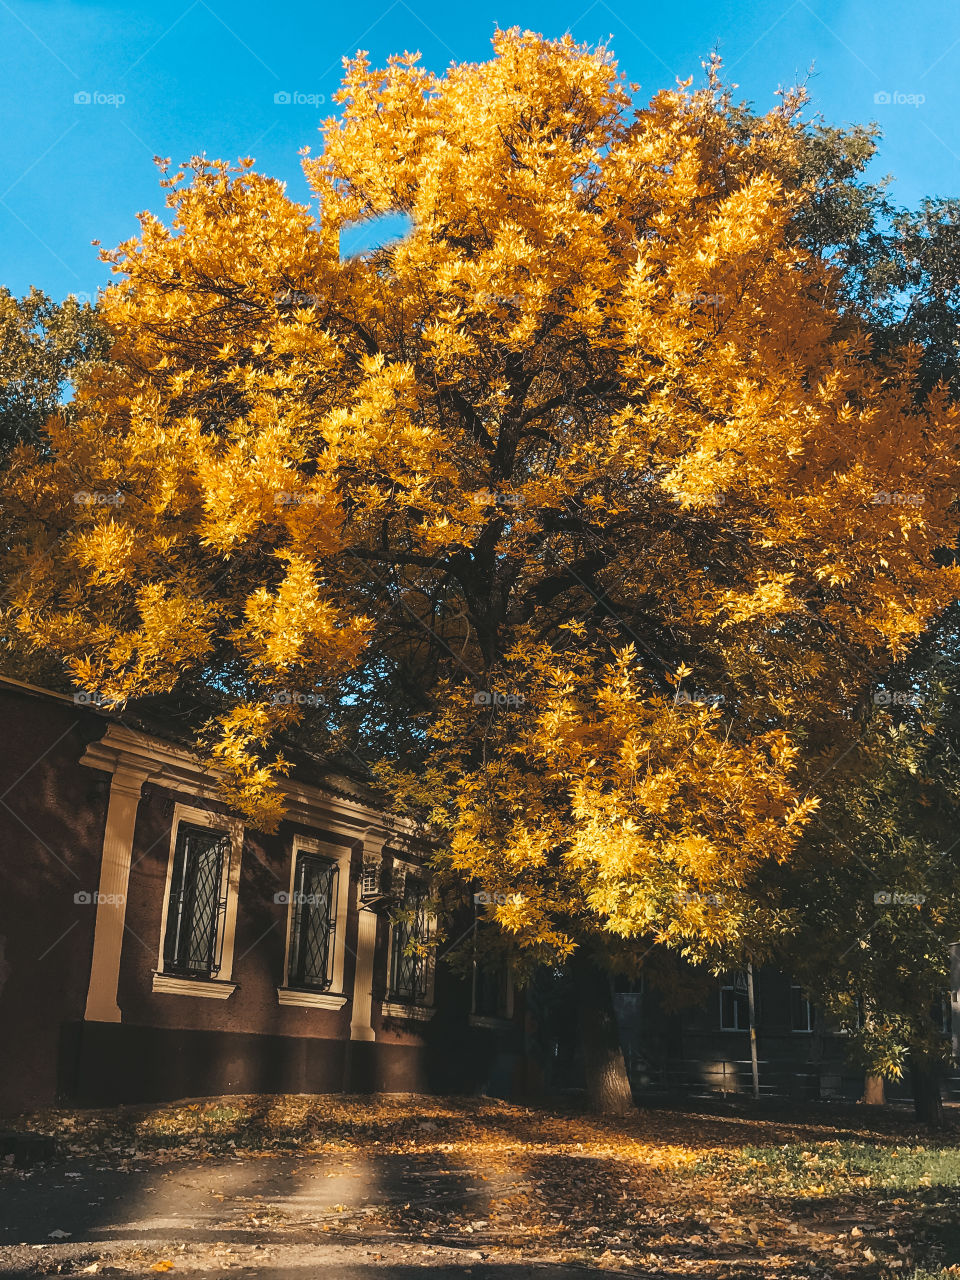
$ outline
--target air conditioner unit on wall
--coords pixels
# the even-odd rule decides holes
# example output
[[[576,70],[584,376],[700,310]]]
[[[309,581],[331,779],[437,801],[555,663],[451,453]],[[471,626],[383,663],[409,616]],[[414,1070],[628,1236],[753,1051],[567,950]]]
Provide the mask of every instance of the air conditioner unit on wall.
[[[379,858],[365,857],[362,866],[360,886],[360,895],[361,901],[366,902],[377,899],[381,896],[382,862]]]
[[[377,855],[364,855],[361,871],[359,893],[361,908],[374,909],[393,901],[394,895],[390,890],[382,859]]]

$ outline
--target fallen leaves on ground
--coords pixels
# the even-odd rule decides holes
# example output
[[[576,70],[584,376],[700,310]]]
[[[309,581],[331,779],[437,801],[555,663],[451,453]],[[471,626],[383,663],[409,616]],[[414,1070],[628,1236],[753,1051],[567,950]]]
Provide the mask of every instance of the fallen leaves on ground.
[[[813,1274],[857,1277],[908,1276],[919,1255],[950,1265],[934,1228],[957,1217],[960,1206],[960,1153],[950,1132],[940,1142],[925,1141],[903,1116],[814,1107],[785,1114],[701,1114],[657,1107],[619,1121],[521,1107],[487,1099],[302,1096],[240,1097],[88,1112],[50,1111],[26,1118],[28,1126],[56,1135],[67,1158],[95,1159],[101,1167],[139,1168],[176,1161],[248,1161],[293,1154],[304,1162],[296,1171],[301,1180],[344,1179],[329,1206],[296,1212],[242,1197],[210,1193],[233,1223],[248,1231],[311,1231],[319,1238],[387,1247],[390,1242],[418,1242],[423,1247],[454,1247],[464,1257],[553,1261],[658,1278],[701,1277],[705,1280],[788,1280]],[[350,1196],[359,1167],[383,1194]],[[150,1270],[169,1271],[175,1264],[161,1257]]]

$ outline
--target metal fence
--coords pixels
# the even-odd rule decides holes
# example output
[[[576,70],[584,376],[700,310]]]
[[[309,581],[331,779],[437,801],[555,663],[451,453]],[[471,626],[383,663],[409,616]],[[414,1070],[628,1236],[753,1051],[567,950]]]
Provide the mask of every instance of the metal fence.
[[[694,1097],[708,1097],[720,1094],[752,1094],[753,1086],[751,1059],[674,1059],[662,1064],[653,1064],[627,1051],[627,1065],[632,1085],[637,1093],[679,1093]],[[759,1094],[763,1096],[809,1099],[857,1097],[862,1091],[862,1076],[854,1072],[839,1071],[829,1065],[799,1069],[793,1064],[762,1058],[758,1060]]]
[[[692,1058],[671,1060],[656,1064],[628,1049],[625,1051],[631,1084],[637,1094],[670,1094],[706,1098],[722,1095],[752,1095],[751,1059]],[[829,1062],[802,1067],[780,1060],[760,1058],[757,1063],[760,1096],[807,1100],[857,1100],[863,1095],[864,1075],[842,1063]],[[909,1074],[901,1080],[888,1082],[886,1091],[889,1101],[908,1101],[912,1095]],[[960,1071],[950,1071],[943,1077],[942,1092],[945,1101],[960,1102]]]

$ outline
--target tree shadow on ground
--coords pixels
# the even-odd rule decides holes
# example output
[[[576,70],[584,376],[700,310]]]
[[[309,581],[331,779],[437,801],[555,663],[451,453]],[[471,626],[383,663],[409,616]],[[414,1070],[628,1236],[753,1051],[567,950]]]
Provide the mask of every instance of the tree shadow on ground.
[[[862,1242],[884,1257],[915,1232],[887,1240],[878,1199],[898,1197],[897,1226],[912,1215],[943,1254],[957,1258],[957,1188],[940,1186],[808,1196],[745,1173],[749,1160],[730,1159],[733,1148],[854,1141],[883,1150],[916,1134],[908,1116],[881,1117],[852,1108],[798,1108],[715,1115],[669,1109],[648,1111],[626,1122],[505,1106],[476,1099],[322,1097],[227,1099],[177,1106],[209,1156],[122,1169],[102,1167],[131,1150],[147,1152],[184,1142],[171,1108],[124,1109],[127,1138],[113,1138],[95,1160],[57,1162],[8,1179],[0,1203],[0,1244],[42,1245],[48,1261],[93,1262],[125,1249],[190,1247],[200,1253],[189,1274],[201,1280],[208,1247],[233,1245],[243,1255],[259,1245],[290,1252],[337,1244],[346,1252],[330,1275],[350,1276],[357,1256],[384,1244],[385,1262],[357,1264],[356,1275],[560,1276],[594,1270],[600,1254],[623,1256],[621,1275],[764,1278],[771,1252],[780,1256],[777,1275],[806,1275],[812,1256],[830,1263],[830,1249],[853,1248],[851,1225],[874,1213]],[[504,1247],[532,1260],[524,1264],[476,1260],[445,1268],[434,1258],[394,1263],[387,1254],[427,1246],[476,1253]],[[232,1267],[238,1274],[299,1275],[304,1268],[292,1258],[275,1267],[265,1262]],[[849,1276],[870,1273],[869,1259],[847,1256]],[[583,1267],[539,1262],[537,1257],[583,1258]],[[151,1129],[159,1112],[172,1133]],[[719,1154],[701,1160],[697,1150],[711,1147]],[[670,1144],[679,1149],[678,1165],[670,1165]],[[217,1132],[202,1131],[207,1112]],[[955,1136],[944,1134],[940,1145],[955,1146]],[[651,1263],[636,1271],[638,1255]],[[252,1153],[238,1154],[250,1138]],[[52,1247],[54,1232],[68,1233]]]
[[[556,1142],[574,1141],[662,1143],[689,1145],[694,1134],[697,1146],[731,1147],[819,1140],[823,1138],[891,1142],[922,1138],[952,1145],[958,1138],[957,1119],[948,1108],[948,1125],[941,1135],[930,1135],[906,1109],[860,1107],[855,1104],[671,1100],[643,1102],[635,1118],[609,1119],[564,1109],[531,1109],[480,1098],[442,1098],[423,1096],[296,1095],[241,1095],[72,1113],[71,1128],[60,1132],[68,1141],[77,1138],[111,1156],[131,1143],[144,1152],[159,1152],[193,1144],[229,1155],[230,1144],[250,1150],[285,1150],[393,1143],[429,1147],[439,1141],[491,1133],[523,1144],[540,1135]],[[31,1128],[56,1133],[60,1114],[53,1111],[29,1118]]]

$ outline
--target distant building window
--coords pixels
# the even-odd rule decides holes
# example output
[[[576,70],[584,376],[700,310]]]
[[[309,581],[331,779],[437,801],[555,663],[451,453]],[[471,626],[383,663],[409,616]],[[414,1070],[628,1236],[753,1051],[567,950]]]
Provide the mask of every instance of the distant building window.
[[[726,977],[721,983],[720,992],[720,1018],[722,1030],[739,1031],[749,1030],[749,1004],[746,973],[735,973]]]
[[[428,891],[426,883],[407,874],[404,883],[403,895],[392,930],[390,981],[390,998],[402,1002],[422,1005],[427,1001],[430,973],[429,954],[425,948],[430,936],[430,921]]]
[[[474,961],[472,1014],[480,1018],[509,1019],[512,1015],[512,983],[508,963],[501,962],[491,967]]]
[[[630,997],[641,1000],[645,991],[645,974],[642,973],[633,978],[622,974],[615,975],[613,981],[613,991],[616,996]]]
[[[294,875],[294,887],[290,902],[291,920],[288,983],[291,988],[327,990],[332,984],[339,872],[338,863],[311,853],[298,851]]]
[[[228,833],[180,822],[177,833],[170,888],[163,953],[164,973],[209,978],[220,972],[231,843]]]
[[[791,1005],[791,1027],[793,1032],[804,1033],[813,1031],[814,1014],[813,1007],[801,986],[792,984],[790,991]]]
[[[952,1019],[951,994],[949,990],[944,990],[937,1001],[935,1001],[931,1009],[931,1018],[938,1033],[949,1037],[952,1033]]]

